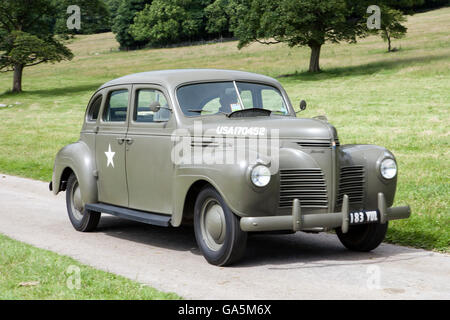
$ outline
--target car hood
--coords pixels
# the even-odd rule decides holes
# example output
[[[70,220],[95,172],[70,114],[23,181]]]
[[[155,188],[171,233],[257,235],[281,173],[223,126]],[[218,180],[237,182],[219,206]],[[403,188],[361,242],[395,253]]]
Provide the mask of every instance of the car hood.
[[[335,127],[325,121],[317,119],[300,118],[281,116],[259,117],[230,119],[223,116],[210,116],[196,119],[187,128],[191,136],[196,136],[211,137],[216,136],[239,137],[278,137],[282,139],[311,140],[337,140],[337,133]]]

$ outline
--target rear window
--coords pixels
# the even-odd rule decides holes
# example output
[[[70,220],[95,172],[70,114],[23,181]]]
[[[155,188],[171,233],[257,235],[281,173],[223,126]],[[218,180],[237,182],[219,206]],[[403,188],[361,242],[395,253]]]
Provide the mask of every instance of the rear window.
[[[99,113],[102,102],[102,95],[101,95],[97,97],[96,97],[90,106],[88,113],[88,121],[93,122],[95,122],[98,118]]]

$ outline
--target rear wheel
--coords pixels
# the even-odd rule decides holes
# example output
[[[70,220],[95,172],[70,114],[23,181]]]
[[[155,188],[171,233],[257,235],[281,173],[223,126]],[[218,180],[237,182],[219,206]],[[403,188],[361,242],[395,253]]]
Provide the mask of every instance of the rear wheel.
[[[199,247],[206,260],[211,264],[221,266],[229,265],[239,260],[245,252],[247,239],[247,233],[241,230],[239,218],[233,214],[219,193],[213,187],[206,187],[199,194],[196,201],[194,211],[194,225],[196,240]]]
[[[346,234],[342,233],[341,228],[336,228],[336,233],[339,239],[344,246],[348,249],[354,251],[367,252],[372,250],[376,248],[381,244],[385,237],[388,227],[387,221],[385,224],[371,224],[359,225],[351,226]]]
[[[82,200],[80,187],[76,176],[72,173],[68,180],[66,191],[66,202],[69,218],[74,228],[78,231],[84,232],[88,232],[92,231],[96,228],[98,224],[100,219],[101,213],[89,210],[85,208],[85,204]]]

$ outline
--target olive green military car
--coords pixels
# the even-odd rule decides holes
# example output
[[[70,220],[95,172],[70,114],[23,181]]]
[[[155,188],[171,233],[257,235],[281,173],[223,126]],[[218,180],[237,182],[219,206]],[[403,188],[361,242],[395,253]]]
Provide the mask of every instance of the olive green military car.
[[[158,226],[178,227],[183,223],[193,223],[198,246],[208,262],[215,265],[229,265],[239,260],[244,255],[248,232],[321,232],[334,229],[339,240],[350,250],[371,251],[384,240],[389,220],[408,218],[410,214],[409,206],[393,207],[397,178],[397,165],[394,155],[385,148],[372,145],[340,145],[336,129],[324,117],[298,118],[284,89],[276,79],[247,72],[205,69],[146,72],[127,76],[105,83],[92,97],[88,105],[79,141],[62,148],[56,156],[50,189],[55,195],[65,190],[68,215],[75,229],[83,232],[94,231],[103,213]],[[307,105],[302,100],[300,110]]]

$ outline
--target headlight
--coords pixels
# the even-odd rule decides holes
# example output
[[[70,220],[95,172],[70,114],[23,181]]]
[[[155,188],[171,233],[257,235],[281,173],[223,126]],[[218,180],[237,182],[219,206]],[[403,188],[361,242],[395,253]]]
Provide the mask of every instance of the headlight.
[[[397,167],[396,163],[393,159],[387,158],[382,161],[380,167],[380,172],[383,178],[387,179],[391,179],[395,177],[397,173]]]
[[[271,177],[271,174],[269,168],[265,166],[261,165],[257,165],[252,169],[251,174],[251,180],[254,185],[258,187],[263,187],[267,186],[270,181]]]

